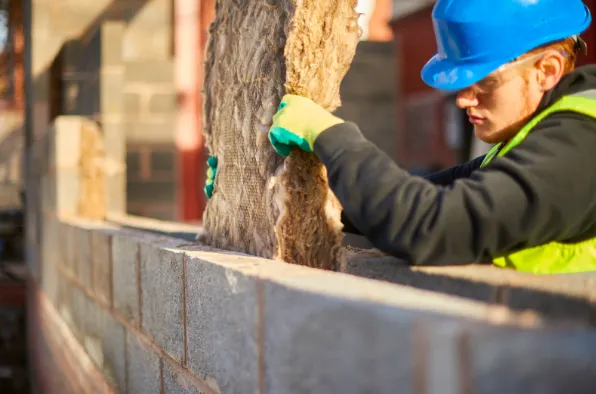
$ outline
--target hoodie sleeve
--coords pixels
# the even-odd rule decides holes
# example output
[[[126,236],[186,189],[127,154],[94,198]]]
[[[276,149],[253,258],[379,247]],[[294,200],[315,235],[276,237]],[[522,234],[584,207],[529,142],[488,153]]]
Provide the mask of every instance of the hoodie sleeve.
[[[436,185],[442,185],[444,186],[452,184],[455,180],[469,177],[473,171],[479,168],[486,155],[481,156],[468,162],[427,175],[424,178]],[[352,223],[343,210],[341,214],[341,219],[343,226],[343,231],[349,233],[361,235],[358,229]]]
[[[337,125],[323,132],[315,143],[315,152],[327,168],[330,186],[342,204],[346,215],[357,229],[381,250],[419,265],[445,265],[489,261],[493,256],[557,240],[567,240],[594,228],[596,221],[596,156],[593,151],[596,144],[596,122],[592,119],[572,113],[558,113],[541,121],[522,143],[503,157],[494,160],[489,166],[475,171],[467,178],[458,180],[447,186],[436,185],[427,179],[410,175],[398,166],[383,152],[362,136],[356,125],[349,123]]]
[[[426,179],[436,185],[440,185],[445,186],[452,184],[455,180],[469,177],[472,173],[474,171],[479,168],[482,163],[484,159],[485,155],[481,156],[468,162],[449,168],[433,173],[424,177]]]

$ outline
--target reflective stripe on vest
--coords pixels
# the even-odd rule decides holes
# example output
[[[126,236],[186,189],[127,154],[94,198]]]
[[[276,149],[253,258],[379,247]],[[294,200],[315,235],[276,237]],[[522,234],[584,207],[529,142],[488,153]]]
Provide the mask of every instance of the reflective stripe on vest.
[[[568,243],[552,242],[494,258],[493,262],[496,266],[511,268],[521,271],[543,274],[570,273],[575,273],[591,271],[596,271],[596,237],[577,243]],[[547,116],[555,112],[570,111],[582,114],[596,119],[596,90],[590,90],[563,97],[533,118],[506,144],[501,143],[493,147],[487,154],[481,165],[483,167],[490,163],[495,157],[501,157],[523,141],[531,130],[542,120]]]

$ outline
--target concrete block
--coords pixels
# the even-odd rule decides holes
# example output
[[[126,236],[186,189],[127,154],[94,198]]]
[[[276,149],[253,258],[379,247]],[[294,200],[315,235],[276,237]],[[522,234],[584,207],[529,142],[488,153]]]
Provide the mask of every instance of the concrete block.
[[[75,286],[71,286],[71,301],[70,308],[69,312],[71,313],[71,321],[68,322],[73,333],[76,338],[82,343],[84,339],[84,335],[86,328],[85,324],[86,322],[86,318],[85,314],[87,309],[87,302],[86,297],[82,290]]]
[[[105,188],[107,197],[106,206],[107,212],[111,214],[116,213],[121,214],[127,212],[126,205],[126,180],[127,176],[126,172],[121,172],[105,176]]]
[[[112,273],[114,310],[122,316],[137,325],[140,317],[139,308],[139,294],[138,271],[139,247],[138,243],[131,239],[123,236],[114,236],[112,240],[112,254],[113,268]]]
[[[59,224],[57,220],[50,216],[45,216],[42,221],[42,232],[41,237],[42,245],[41,245],[43,253],[41,263],[43,265],[48,265],[57,266],[60,256],[59,241],[58,234]],[[42,274],[42,284],[44,279]]]
[[[174,62],[171,60],[153,58],[150,63],[146,61],[134,59],[126,62],[125,77],[126,83],[135,83],[139,82],[156,83],[171,85],[173,90],[174,76]]]
[[[495,287],[490,284],[472,281],[448,275],[441,275],[440,271],[420,269],[411,267],[405,262],[390,256],[384,255],[377,251],[365,251],[358,253],[349,253],[346,273],[366,278],[386,281],[396,284],[404,285],[426,290],[454,295],[484,302],[492,302],[495,292]]]
[[[87,289],[92,290],[92,253],[91,231],[84,228],[77,227],[75,230],[75,236],[77,243],[77,261],[76,270],[77,276],[80,281]]]
[[[122,64],[123,39],[126,28],[126,23],[123,21],[104,21],[100,29],[101,41],[101,62],[102,66],[118,66]]]
[[[184,350],[183,291],[183,271],[182,254],[166,249],[167,245],[163,244],[147,244],[141,243],[140,248],[142,310],[141,317],[142,321],[141,328],[150,335],[161,348],[177,361],[182,362]]]
[[[567,320],[592,324],[596,322],[592,300],[596,299],[596,274],[592,273],[557,275],[535,275],[483,264],[474,264],[466,266],[438,267],[411,267],[417,277],[427,277],[431,279],[429,288],[438,291],[483,301],[489,300],[496,303],[503,304],[514,310],[520,311],[533,310],[548,318],[559,320]]]
[[[265,344],[266,392],[278,394],[303,392],[340,393],[412,393],[413,360],[414,354],[411,340],[417,313],[381,305],[303,291],[266,281],[264,290]]]
[[[104,9],[108,8],[110,0],[97,0],[99,1],[88,3],[83,3],[71,1],[59,3],[51,2],[49,7],[50,31],[54,34],[60,37],[78,36],[97,18],[101,16]]]
[[[126,138],[122,121],[115,121],[111,122],[107,121],[102,124],[104,143],[104,151],[106,159],[106,165],[104,168],[105,174],[106,208],[109,213],[117,213],[121,214],[126,212],[126,185],[127,169],[125,161],[126,155]]]
[[[125,61],[132,60],[143,60],[150,61],[156,59],[165,59],[170,55],[171,47],[170,37],[171,27],[157,24],[153,28],[145,27],[136,29],[133,31],[129,29],[125,36],[123,43],[123,57]]]
[[[72,168],[76,169],[79,165],[81,145],[81,137],[82,119],[78,116],[60,116],[55,119],[52,134],[54,139],[50,146],[50,166],[61,169]]]
[[[104,360],[102,339],[105,333],[105,325],[106,313],[97,303],[94,299],[84,296],[84,301],[85,309],[82,313],[84,322],[81,328],[82,334],[81,342],[87,354],[96,366],[96,367],[103,370]]]
[[[461,340],[465,327],[470,322],[448,322],[436,319],[425,321],[416,326],[413,338],[416,353],[414,356],[418,366],[416,378],[417,390],[431,394],[459,394],[471,391],[466,389],[469,384],[468,374],[469,366],[462,363]],[[422,387],[426,387],[426,391],[422,391]]]
[[[142,105],[141,107],[142,100],[141,95],[137,92],[127,92],[129,91],[123,93],[123,111],[127,119],[134,121],[140,117]]]
[[[584,330],[538,331],[523,330],[502,327],[496,328],[482,327],[471,332],[467,345],[469,349],[470,373],[474,392],[479,394],[524,393],[557,394],[561,393],[592,394],[596,385],[596,332]]]
[[[122,115],[123,111],[124,99],[122,89],[125,80],[124,69],[108,69],[100,71],[100,81],[99,85],[100,93],[100,111],[102,115]]]
[[[160,394],[160,357],[150,347],[134,335],[126,335],[127,351],[127,355],[126,359],[127,365],[127,393]]]
[[[154,203],[164,203],[166,202],[171,203],[175,202],[175,197],[176,187],[175,180],[151,181],[139,181],[129,180],[127,183],[127,195],[128,201]]]
[[[61,255],[60,264],[69,272],[74,275],[77,271],[77,247],[76,230],[73,226],[61,222],[59,231]]]
[[[187,324],[188,368],[202,379],[207,381],[223,393],[258,393],[258,363],[257,326],[258,318],[257,279],[253,276],[244,275],[240,271],[211,263],[197,258],[189,258],[186,264],[186,304]],[[243,267],[241,262],[238,268]]]
[[[102,339],[103,345],[103,371],[108,380],[117,388],[116,393],[126,393],[126,332],[125,328],[110,315],[106,312],[105,319],[105,326]]]
[[[112,264],[111,237],[108,233],[97,230],[91,232],[92,255],[93,283],[93,289],[98,299],[107,305],[112,306]]]
[[[192,379],[183,371],[172,366],[165,360],[163,360],[163,368],[164,394],[204,394],[194,383]]]
[[[151,59],[166,59],[169,55],[171,50],[172,26],[171,28],[172,16],[172,8],[169,0],[150,0],[145,3],[142,9],[135,13],[134,17],[129,21],[127,30],[124,37],[124,42],[123,55],[126,60]]]
[[[584,323],[596,324],[596,307],[593,300],[591,300],[588,292],[584,297],[580,297],[569,295],[552,293],[529,288],[510,287],[504,286],[504,303],[513,310],[534,310],[552,319],[571,320]]]
[[[44,259],[41,265],[41,271],[42,287],[47,297],[51,300],[54,305],[57,305],[59,298],[60,288],[64,280],[60,272],[59,272],[56,264]]]
[[[57,182],[57,175],[55,172],[44,175],[40,178],[38,178],[41,185],[42,196],[41,203],[41,210],[48,213],[55,214],[58,208],[57,203],[57,191],[58,187]]]
[[[171,117],[161,117],[161,119],[136,121],[127,122],[126,127],[126,135],[127,141],[131,143],[148,144],[172,144],[174,140],[175,124],[175,119],[172,115]]]
[[[70,281],[66,279],[62,281],[62,284],[59,289],[57,302],[55,306],[63,320],[70,326],[68,327],[73,327],[74,323],[73,302],[73,287]]]
[[[172,114],[176,113],[177,109],[176,95],[173,91],[171,92],[155,93],[150,96],[149,101],[149,111],[153,114]]]
[[[56,195],[55,200],[56,201],[54,211],[59,215],[76,215],[79,209],[80,193],[81,189],[80,174],[78,169],[59,169],[56,174],[56,182],[55,191]]]
[[[176,152],[174,146],[168,151],[151,151],[151,173],[168,174],[174,174],[176,165]]]
[[[124,125],[122,121],[102,121],[102,128],[104,140],[104,149],[106,157],[114,161],[112,171],[117,172],[121,170],[125,170],[126,144]],[[111,172],[110,170],[105,172]],[[119,168],[115,167],[119,166]]]

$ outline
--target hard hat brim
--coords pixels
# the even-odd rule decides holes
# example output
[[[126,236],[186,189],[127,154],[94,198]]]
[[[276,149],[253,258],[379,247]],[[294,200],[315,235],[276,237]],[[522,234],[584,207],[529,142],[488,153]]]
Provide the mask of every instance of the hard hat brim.
[[[437,54],[426,63],[421,72],[421,76],[424,82],[431,87],[436,89],[448,91],[457,91],[468,87],[481,80],[500,67],[504,62],[501,60],[490,63],[473,63],[467,62],[462,64],[453,62],[446,58],[440,59]]]

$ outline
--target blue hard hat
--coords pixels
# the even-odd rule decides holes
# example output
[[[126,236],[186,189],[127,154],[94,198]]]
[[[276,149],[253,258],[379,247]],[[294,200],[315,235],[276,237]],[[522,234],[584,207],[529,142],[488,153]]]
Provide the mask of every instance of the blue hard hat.
[[[579,34],[588,28],[591,22],[591,15],[589,10],[581,0],[437,0],[433,8],[432,17],[438,51],[422,68],[421,75],[424,82],[434,88],[444,90],[459,90],[474,84],[504,64],[539,46]]]

